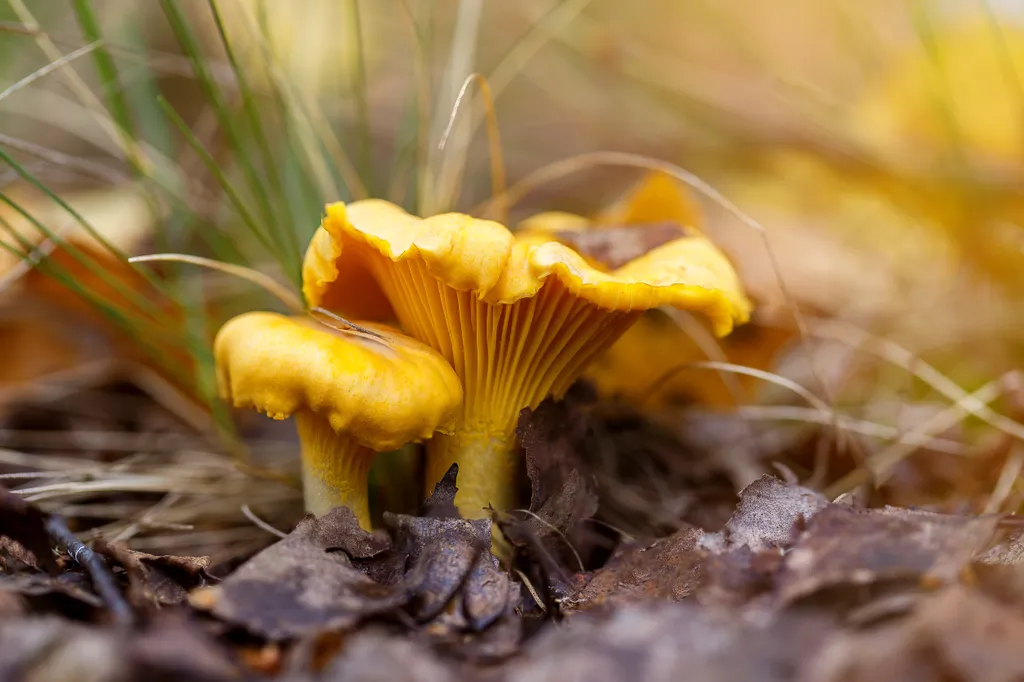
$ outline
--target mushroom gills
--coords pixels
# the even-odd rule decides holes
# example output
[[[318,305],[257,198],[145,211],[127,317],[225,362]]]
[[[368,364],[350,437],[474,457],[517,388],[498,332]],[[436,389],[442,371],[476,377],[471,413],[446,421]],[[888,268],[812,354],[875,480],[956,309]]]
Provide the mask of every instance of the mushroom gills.
[[[430,490],[454,462],[459,465],[457,506],[466,517],[480,517],[489,504],[500,510],[513,507],[519,457],[516,451],[515,430],[521,409],[535,408],[549,395],[560,399],[589,363],[624,333],[640,317],[642,311],[610,311],[574,295],[554,277],[547,280],[536,295],[507,304],[482,302],[474,292],[453,289],[431,276],[422,262],[409,260],[376,264],[375,272],[406,332],[434,348],[449,361],[463,383],[465,395],[462,415],[452,435],[437,435],[427,443],[425,487]]]

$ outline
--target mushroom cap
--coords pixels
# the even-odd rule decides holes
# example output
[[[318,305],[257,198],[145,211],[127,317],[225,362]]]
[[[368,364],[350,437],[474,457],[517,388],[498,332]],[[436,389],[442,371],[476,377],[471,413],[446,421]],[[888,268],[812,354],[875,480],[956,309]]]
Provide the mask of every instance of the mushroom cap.
[[[463,393],[461,383],[448,363],[432,349],[383,325],[365,325],[382,336],[382,340],[330,328],[309,317],[293,317],[267,312],[247,312],[228,321],[218,332],[214,345],[218,384],[221,395],[238,408],[252,408],[275,419],[286,419],[300,410],[308,410],[326,419],[337,433],[346,433],[357,442],[376,451],[391,451],[409,442],[430,438],[435,431],[450,432],[460,411]]]
[[[595,216],[594,222],[597,226],[646,224],[664,222],[670,222],[691,230],[698,228],[703,222],[699,205],[695,200],[686,185],[673,176],[663,172],[653,171],[647,173],[628,190],[620,199],[603,210]]]
[[[481,302],[507,305],[536,295],[548,278],[556,278],[572,295],[609,311],[639,311],[666,305],[699,312],[708,317],[716,333],[723,335],[749,318],[750,304],[729,261],[711,242],[700,236],[688,236],[670,241],[609,272],[596,268],[570,247],[536,233],[518,236],[501,224],[456,213],[443,214],[424,219],[410,215],[397,206],[381,200],[364,200],[347,205],[340,203],[331,204],[306,253],[303,269],[303,289],[308,305],[325,307],[348,315],[380,320],[394,319],[394,312],[373,276],[371,259],[374,252],[395,263],[417,258],[433,278],[458,291],[472,291]]]

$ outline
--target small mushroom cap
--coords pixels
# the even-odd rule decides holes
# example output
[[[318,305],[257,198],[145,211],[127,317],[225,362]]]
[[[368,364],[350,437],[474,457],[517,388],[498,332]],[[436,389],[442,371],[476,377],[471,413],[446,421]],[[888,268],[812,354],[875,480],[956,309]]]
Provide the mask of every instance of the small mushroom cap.
[[[415,259],[422,263],[430,275],[455,290],[474,292],[481,302],[507,304],[536,295],[548,278],[555,278],[574,296],[610,311],[639,311],[666,305],[703,313],[721,336],[749,318],[750,304],[729,261],[708,239],[696,235],[670,241],[609,272],[596,268],[573,249],[557,241],[532,234],[518,237],[501,224],[452,213],[420,219],[383,200],[364,200],[347,205],[340,203],[328,205],[326,215],[307,251],[303,268],[304,294],[309,305],[326,307],[352,317],[356,309],[365,317],[381,320],[393,319],[394,312],[374,279],[373,268]],[[378,308],[370,311],[366,301],[377,301]]]
[[[703,223],[699,206],[687,187],[675,177],[663,172],[653,171],[646,174],[616,202],[599,213],[594,221],[598,226],[647,224],[651,223],[670,222],[692,230]]]
[[[269,312],[249,312],[231,319],[218,332],[214,345],[219,390],[222,396],[236,407],[255,409],[275,419],[286,419],[299,410],[308,410],[326,419],[337,433],[346,433],[362,445],[377,451],[394,450],[406,443],[430,438],[435,431],[450,432],[462,406],[462,386],[449,364],[430,348],[383,325],[364,325],[382,336],[381,341],[354,333],[336,331],[308,317],[291,317]]]

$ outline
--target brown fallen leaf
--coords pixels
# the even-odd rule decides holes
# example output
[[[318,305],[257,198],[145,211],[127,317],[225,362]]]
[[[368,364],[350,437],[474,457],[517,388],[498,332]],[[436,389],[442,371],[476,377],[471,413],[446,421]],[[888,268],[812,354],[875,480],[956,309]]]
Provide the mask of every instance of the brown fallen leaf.
[[[1024,562],[1024,530],[1019,530],[1012,533],[1002,541],[995,544],[977,558],[980,563],[996,565],[1015,565]]]
[[[56,614],[73,620],[90,622],[99,619],[106,609],[102,599],[94,594],[90,580],[84,573],[68,571],[54,576],[37,573],[19,573],[11,575],[0,575],[0,592],[10,597],[16,597],[23,603],[28,605],[32,614]]]
[[[701,581],[697,597],[702,606],[736,608],[760,602],[760,598],[768,597],[773,589],[775,577],[782,559],[782,549],[776,548],[754,552],[749,546],[743,545],[710,554],[700,567]]]
[[[0,407],[5,407],[42,377],[59,376],[89,362],[135,361],[161,373],[183,390],[192,390],[192,359],[185,346],[185,316],[181,306],[155,287],[136,266],[129,264],[120,254],[137,255],[150,235],[158,216],[141,186],[128,184],[92,190],[68,189],[60,195],[90,225],[101,240],[84,228],[77,218],[32,185],[24,183],[13,186],[6,194],[58,238],[52,242],[28,218],[6,204],[0,205],[5,240],[23,249],[35,249],[39,267],[30,267],[20,256],[6,251],[0,252],[0,276],[7,282],[0,296],[0,345],[8,361],[0,372]],[[90,298],[100,301],[109,309],[106,315]],[[139,338],[146,338],[149,352],[140,343]],[[104,241],[119,253],[106,248]],[[75,282],[72,289],[64,281]]]
[[[458,517],[459,515],[454,501],[458,489],[457,486],[458,464],[453,464],[439,482],[437,482],[431,494],[424,502],[421,509],[421,516],[425,516],[441,518]]]
[[[481,554],[489,551],[490,525],[487,520],[441,519],[426,517],[395,516],[385,516],[385,520],[401,540],[399,546],[407,548],[411,566],[403,581],[405,590],[411,595],[410,611],[418,620],[427,621],[436,617],[446,608],[466,581]]]
[[[514,610],[519,602],[519,586],[499,566],[497,559],[491,552],[491,523],[489,519],[470,520],[458,518],[419,517],[385,514],[385,522],[394,533],[396,551],[407,558],[409,568],[399,583],[409,600],[405,610],[420,624],[419,633],[433,645],[459,657],[490,660],[507,657],[517,651],[521,635],[520,619]]]
[[[775,477],[764,475],[741,491],[739,504],[722,533],[706,534],[701,541],[702,546],[710,551],[721,552],[731,548],[747,547],[756,552],[787,547],[792,543],[802,526],[829,504],[821,494],[809,489],[784,483]]]
[[[806,529],[784,558],[776,579],[776,599],[778,604],[788,604],[828,587],[868,585],[891,580],[911,579],[948,584],[956,582],[975,556],[989,545],[999,523],[999,516],[966,517],[936,514],[928,512],[893,508],[860,510],[843,505],[829,505],[810,520]]]
[[[582,524],[596,513],[598,506],[597,485],[592,475],[585,473],[583,460],[589,428],[587,415],[568,397],[562,401],[547,400],[534,410],[523,409],[517,427],[517,438],[522,447],[531,491],[530,505],[528,511],[493,512],[495,522],[514,550],[513,565],[525,574],[547,607],[556,608],[555,596],[569,593],[573,588],[572,574],[585,569],[586,558],[594,547],[595,534],[586,532]]]
[[[193,624],[177,618],[162,618],[143,630],[119,630],[90,627],[51,617],[0,622],[0,679],[39,682],[134,682],[138,680],[188,680],[192,682],[227,682],[243,679],[241,672],[226,650],[207,637]]]
[[[734,608],[748,604],[772,591],[776,574],[781,564],[784,550],[789,547],[807,521],[827,505],[825,498],[810,489],[785,483],[766,474],[740,492],[740,500],[736,510],[721,532],[702,536],[699,543],[708,555],[701,567],[701,583],[698,598],[703,605]]]
[[[703,609],[689,600],[673,604],[626,606],[606,612],[581,614],[570,619],[564,627],[547,629],[530,642],[523,654],[499,679],[508,681],[553,682],[565,680],[587,680],[591,682],[674,682],[683,678],[706,682],[780,682],[792,680],[808,653],[815,650],[835,628],[826,618],[809,614],[787,614],[760,626],[750,626],[724,614]]]
[[[586,415],[568,400],[557,402],[548,399],[535,410],[525,409],[520,416],[517,428],[517,437],[525,452],[526,471],[531,485],[530,511],[536,515],[527,515],[523,521],[535,538],[548,545],[548,552],[553,550],[552,544],[573,534],[579,524],[592,516],[597,510],[598,503],[596,483],[591,476],[586,474],[582,455],[588,430]],[[564,545],[558,553],[565,553]]]
[[[650,545],[620,547],[604,566],[593,573],[584,587],[572,595],[559,601],[562,610],[569,613],[602,607],[610,608],[648,601],[678,601],[691,595],[699,579],[704,554],[697,545],[704,532],[694,527],[687,527]]]
[[[121,567],[126,573],[129,585],[127,595],[135,607],[179,604],[187,601],[190,590],[203,587],[213,581],[207,571],[212,563],[209,557],[158,556],[132,550],[120,543],[97,542],[95,550]]]
[[[271,639],[286,639],[312,635],[323,631],[348,629],[365,618],[394,611],[407,601],[405,591],[376,582],[354,566],[349,550],[357,556],[371,557],[384,551],[390,545],[385,534],[362,531],[350,510],[340,506],[321,518],[306,516],[288,536],[256,555],[218,585],[193,592],[190,600],[194,607],[209,611],[217,618],[242,627],[254,634]]]
[[[59,565],[54,555],[50,538],[45,526],[45,517],[42,511],[19,496],[0,486],[0,534],[17,543],[30,554],[21,553],[21,558],[28,564],[40,567],[55,575],[59,570]]]
[[[368,630],[354,635],[346,642],[343,650],[317,678],[317,682],[364,682],[371,680],[394,682],[444,682],[473,679],[470,672],[457,663],[441,658],[425,645],[409,638],[372,630]]]
[[[1019,613],[963,587],[953,586],[926,600],[906,619],[859,634],[841,633],[834,636],[813,659],[799,678],[800,682],[872,682],[876,680],[901,680],[909,682],[944,682],[948,680],[973,680],[989,682],[1013,682],[1024,678],[1024,658],[1021,654],[1021,644],[1024,640],[1024,621]]]
[[[273,640],[304,639],[350,630],[370,618],[400,624],[413,634],[462,657],[499,658],[515,652],[520,637],[519,620],[513,609],[519,602],[519,588],[500,567],[490,550],[491,524],[488,519],[470,520],[445,515],[454,510],[456,468],[452,468],[423,507],[427,517],[384,513],[384,523],[391,535],[381,530],[371,533],[360,528],[350,509],[338,507],[319,519],[308,515],[289,536],[256,555],[218,585],[192,592],[191,605],[259,636]]]

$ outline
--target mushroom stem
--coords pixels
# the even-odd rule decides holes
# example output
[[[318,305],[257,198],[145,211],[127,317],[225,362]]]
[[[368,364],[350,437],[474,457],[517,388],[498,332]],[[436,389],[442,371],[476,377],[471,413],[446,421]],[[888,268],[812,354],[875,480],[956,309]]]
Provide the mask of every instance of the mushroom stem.
[[[347,435],[335,432],[328,421],[308,410],[296,412],[295,418],[301,447],[304,497],[306,510],[320,517],[339,505],[348,507],[364,529],[371,529],[368,499],[368,477],[370,468],[377,453],[371,449],[361,445]]]
[[[516,500],[516,481],[519,462],[514,431],[504,432],[487,431],[471,428],[461,428],[451,435],[436,434],[426,445],[426,488],[431,489],[443,477],[453,463],[458,463],[459,467],[457,482],[458,491],[457,502],[460,512],[467,518],[480,518],[485,516],[488,504],[499,510],[514,509]]]

